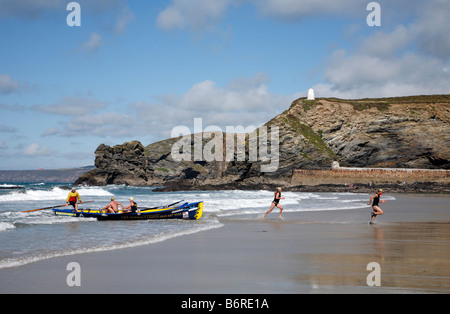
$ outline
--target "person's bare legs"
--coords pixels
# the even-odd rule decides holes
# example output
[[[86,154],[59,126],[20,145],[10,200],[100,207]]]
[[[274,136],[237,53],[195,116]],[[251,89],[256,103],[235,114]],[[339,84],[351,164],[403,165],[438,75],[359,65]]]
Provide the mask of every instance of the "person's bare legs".
[[[373,214],[371,218],[370,222],[373,222],[378,215],[383,215],[384,213],[381,208],[377,206],[373,206]]]
[[[284,218],[282,216],[283,207],[279,204],[278,203],[277,207],[280,208],[279,218],[280,220],[284,220]]]
[[[272,212],[275,207],[278,207],[280,209],[279,218],[280,220],[284,220],[284,218],[282,216],[283,207],[279,204],[276,204],[272,202],[272,204],[269,210],[264,214],[263,219],[264,221],[266,217],[266,215],[267,215]]]
[[[106,208],[106,213],[115,213],[114,208],[113,210],[112,206],[110,206]]]
[[[275,203],[272,202],[270,209],[264,214],[263,219],[264,221],[266,217],[266,215],[267,215],[271,212],[272,212],[275,206]]]

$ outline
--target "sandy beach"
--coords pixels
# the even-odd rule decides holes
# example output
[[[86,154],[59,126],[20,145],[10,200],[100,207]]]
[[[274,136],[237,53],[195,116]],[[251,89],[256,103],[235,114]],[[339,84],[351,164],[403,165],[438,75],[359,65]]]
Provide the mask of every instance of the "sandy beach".
[[[286,294],[309,293],[361,293],[374,294],[397,293],[450,293],[450,195],[412,195],[394,194],[396,200],[382,204],[386,215],[378,217],[376,225],[368,225],[371,209],[340,210],[316,212],[289,213],[289,208],[285,208],[284,221],[277,220],[278,214],[275,210],[262,222],[261,217],[266,209],[261,209],[261,216],[246,215],[241,217],[221,218],[222,227],[176,238],[149,245],[105,252],[91,253],[54,258],[22,266],[0,269],[0,293],[43,293],[60,294],[95,293],[204,294]],[[367,284],[368,271],[367,265],[373,262],[380,264],[381,285],[372,287]],[[66,280],[70,272],[66,268],[71,261],[80,264],[80,286],[69,287]]]

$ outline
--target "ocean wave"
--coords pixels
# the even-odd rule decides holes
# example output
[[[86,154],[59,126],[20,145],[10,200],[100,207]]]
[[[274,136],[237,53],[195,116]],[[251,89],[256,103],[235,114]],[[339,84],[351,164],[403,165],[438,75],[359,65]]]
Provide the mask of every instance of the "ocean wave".
[[[81,196],[113,196],[113,193],[103,188],[99,187],[81,187],[83,188],[78,188],[77,191],[80,195]]]
[[[3,188],[20,188],[21,186],[10,184],[0,184],[0,187]]]
[[[36,225],[46,225],[61,224],[73,222],[79,222],[98,221],[94,218],[88,218],[80,219],[75,217],[63,216],[59,216],[53,215],[52,211],[46,210],[48,211],[40,211],[25,213],[18,211],[8,211],[0,213],[0,231],[2,231],[13,228],[18,227]]]
[[[67,250],[63,250],[18,258],[8,258],[0,261],[0,269],[21,266],[40,261],[58,257],[89,253],[110,251],[115,250],[148,245],[161,242],[178,237],[193,234],[204,231],[219,228],[220,228],[224,225],[217,220],[210,220],[206,223],[202,223],[186,230],[182,230],[168,233],[162,233],[146,238],[135,241],[131,241],[124,243],[119,243],[102,246],[87,248],[80,248]]]
[[[14,229],[15,227],[13,223],[5,222],[0,222],[0,232],[3,231],[9,230],[10,229]]]
[[[79,223],[82,222],[93,222],[98,220],[95,218],[85,218],[81,219],[76,217],[68,217],[64,216],[48,215],[49,216],[33,217],[29,217],[19,220],[18,220],[14,223],[17,225],[25,225],[23,226],[32,225],[46,225],[61,224],[75,222]]]
[[[25,191],[14,191],[4,195],[0,195],[0,202],[23,201],[35,201],[56,200],[60,200],[65,201],[69,192],[68,190],[57,187],[54,187],[49,190],[30,189]],[[112,196],[112,193],[102,188],[96,187],[88,187],[86,188],[81,188],[77,190],[82,198],[97,196]]]
[[[204,200],[204,215],[201,220],[187,223],[183,221],[153,221],[120,223],[97,222],[95,218],[56,217],[50,209],[28,213],[23,213],[19,211],[43,207],[48,207],[63,204],[69,191],[57,186],[32,187],[28,185],[27,189],[21,192],[14,190],[0,196],[0,221],[0,230],[2,235],[9,237],[10,241],[3,241],[0,268],[19,266],[55,257],[85,253],[106,251],[155,243],[177,237],[210,229],[221,227],[220,218],[233,216],[237,219],[248,219],[261,218],[270,207],[274,196],[274,191],[204,191],[153,193],[150,188],[119,186],[89,187],[77,187],[83,201],[95,200],[95,208],[106,205],[113,194],[121,203],[133,196],[140,206],[154,206],[171,203],[183,199],[187,202]],[[284,198],[281,202],[285,213],[337,210],[347,210],[363,208],[370,209],[367,205],[370,194],[342,193],[344,194],[325,193],[282,192]],[[72,241],[74,236],[85,239],[76,243]],[[49,243],[48,238],[59,237],[57,242]],[[16,252],[16,248],[21,248],[20,256]],[[108,243],[96,239],[107,239]],[[279,209],[275,208],[274,213]],[[392,198],[388,196],[384,199]]]

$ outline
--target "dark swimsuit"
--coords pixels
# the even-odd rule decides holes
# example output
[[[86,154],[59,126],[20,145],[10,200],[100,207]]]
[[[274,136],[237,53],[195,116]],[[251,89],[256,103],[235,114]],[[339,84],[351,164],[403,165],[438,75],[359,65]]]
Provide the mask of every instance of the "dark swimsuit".
[[[279,198],[281,198],[281,192],[276,192],[275,195],[273,202],[276,206],[277,205],[279,204],[280,199],[277,199],[277,193],[279,193]]]
[[[377,197],[374,198],[373,201],[372,207],[377,206],[379,206],[380,197],[377,193]]]

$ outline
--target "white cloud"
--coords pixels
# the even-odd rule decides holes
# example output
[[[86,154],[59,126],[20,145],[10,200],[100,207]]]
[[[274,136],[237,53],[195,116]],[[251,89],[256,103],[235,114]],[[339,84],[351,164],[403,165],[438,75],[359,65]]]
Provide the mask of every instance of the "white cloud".
[[[46,146],[41,146],[41,145],[37,143],[33,143],[28,146],[22,151],[22,154],[27,157],[35,157],[46,156],[50,156],[54,154],[53,150]]]
[[[292,101],[304,94],[281,95],[272,93],[267,84],[270,80],[267,75],[260,73],[253,77],[247,78],[239,78],[232,81],[224,87],[218,86],[214,81],[206,80],[195,84],[185,93],[181,95],[161,95],[158,102],[138,102],[130,105],[130,109],[135,110],[139,118],[138,123],[142,123],[143,129],[152,130],[153,134],[161,139],[169,137],[173,127],[181,125],[193,128],[194,118],[202,118],[204,127],[214,125],[218,126],[223,130],[228,126],[253,126],[257,127],[267,122],[275,116],[288,108]]]
[[[131,136],[135,135],[134,130],[135,118],[128,114],[124,115],[113,112],[108,112],[108,113],[77,116],[67,123],[65,128],[60,135],[65,136],[99,136],[104,137],[108,136],[115,137]]]
[[[43,137],[56,135],[60,133],[60,132],[59,128],[55,127],[50,127],[52,128],[49,128],[42,133],[42,135]]]
[[[450,58],[450,38],[449,33],[450,1],[444,0],[430,0],[428,1],[424,1],[424,5],[417,20],[410,27],[416,41],[419,51],[423,52],[432,56],[448,61]]]
[[[236,0],[172,0],[172,3],[157,16],[157,26],[163,29],[168,30],[187,28],[197,30],[211,29],[217,22],[223,18],[228,8]]]
[[[15,133],[19,130],[17,128],[6,125],[0,124],[0,132],[5,133]]]
[[[266,16],[284,21],[296,21],[305,17],[329,15],[349,16],[358,14],[362,16],[366,13],[366,3],[361,3],[361,0],[340,0],[342,1],[329,0],[266,0],[172,0],[170,5],[157,16],[157,26],[165,30],[182,29],[186,28],[196,30],[207,30],[212,28],[220,21],[224,18],[228,9],[232,6],[238,6],[244,4],[251,4],[261,13]]]
[[[15,80],[8,74],[0,74],[0,94],[9,94],[13,93],[17,91],[21,88],[21,84],[19,80]]]
[[[355,35],[350,39],[356,46],[350,49],[336,49],[325,62],[323,81],[315,86],[317,91],[330,96],[349,97],[375,97],[418,94],[448,93],[450,84],[449,72],[450,48],[450,36],[448,36],[448,18],[450,14],[450,4],[448,0],[412,1],[400,1],[396,2],[381,0],[383,27],[371,29],[371,35],[360,37]],[[251,4],[264,16],[284,21],[297,22],[306,17],[318,17],[322,16],[359,18],[364,25],[367,17],[367,3],[359,0],[345,0],[341,1],[329,0],[232,0],[211,1],[204,0],[172,0],[170,4],[158,17],[157,25],[165,30],[182,29],[209,30],[222,19],[230,7],[245,4]],[[197,84],[179,99],[181,105],[196,102],[199,107],[215,106],[209,95],[213,94],[225,104],[231,108],[247,96],[242,93],[236,98],[238,84],[224,88],[219,88],[212,82],[206,81]],[[264,96],[264,86],[260,85],[259,93],[253,89],[253,99]]]
[[[16,93],[32,92],[36,92],[38,89],[37,85],[26,83],[28,82],[22,83],[21,84],[20,80],[14,79],[11,75],[4,73],[5,74],[0,74],[0,95],[6,95]]]
[[[0,18],[9,17],[16,17],[30,19],[34,19],[40,17],[44,15],[50,10],[54,10],[59,7],[63,7],[65,1],[59,0],[23,0],[19,1],[15,0],[0,0]]]
[[[104,44],[104,42],[102,38],[98,33],[95,32],[91,34],[89,38],[86,42],[82,43],[81,48],[82,51],[88,53],[93,53],[97,52],[100,47]]]
[[[327,15],[335,15],[344,16],[354,15],[358,12],[362,12],[365,13],[365,7],[368,3],[363,3],[359,0],[342,0],[338,1],[334,0],[301,0],[303,1],[295,0],[247,0],[254,4],[264,15],[286,21],[286,20],[295,21],[307,17],[311,17]]]
[[[444,16],[450,16],[450,3],[439,0],[425,2],[416,19],[406,25],[400,24],[396,26],[391,30],[374,30],[373,34],[357,42],[356,47],[350,50],[339,49],[330,55],[323,76],[324,82],[317,84],[315,88],[318,95],[347,98],[378,97],[425,94],[446,94],[450,92],[450,75],[448,71],[450,55],[450,40],[448,34],[448,24],[444,23]]]
[[[77,116],[89,114],[97,111],[97,110],[106,108],[108,102],[106,102],[91,98],[77,97],[66,97],[57,103],[53,104],[45,105],[36,105],[31,108],[42,112],[61,115],[72,116]]]
[[[218,87],[214,81],[207,80],[196,84],[185,94],[181,96],[178,103],[179,107],[201,111],[206,110],[217,112],[227,112],[238,111],[247,112],[272,111],[271,108],[275,103],[280,103],[280,100],[284,102],[286,98],[270,94],[267,84],[259,84],[245,89],[243,85],[236,88],[231,83],[231,87]]]
[[[27,19],[48,18],[49,15],[54,16],[59,16],[62,14],[67,14],[66,7],[70,1],[56,0],[0,0],[0,18],[14,18]],[[81,7],[83,12],[96,15],[98,16],[123,7],[128,0],[77,0]]]
[[[134,14],[129,7],[123,7],[119,13],[117,19],[115,27],[115,32],[118,34],[123,34],[125,31],[128,25],[133,21],[135,17]]]
[[[324,76],[326,83],[321,83],[314,86],[317,95],[326,96],[332,96],[344,98],[383,97],[426,94],[435,94],[448,93],[450,84],[450,74],[445,69],[445,63],[438,59],[422,57],[416,54],[409,53],[398,57],[393,57],[385,58],[368,54],[350,54],[346,52],[339,51],[333,57],[325,72]]]

